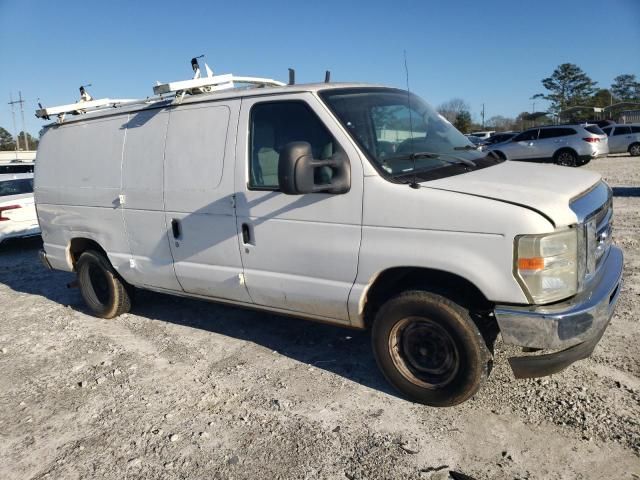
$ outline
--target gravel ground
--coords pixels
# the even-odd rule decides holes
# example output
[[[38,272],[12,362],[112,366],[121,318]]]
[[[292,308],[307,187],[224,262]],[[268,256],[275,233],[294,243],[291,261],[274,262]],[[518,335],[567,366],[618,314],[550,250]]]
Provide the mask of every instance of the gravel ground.
[[[505,359],[517,351],[498,342],[495,368],[483,390],[464,405],[440,410],[406,402],[391,391],[377,370],[370,351],[368,333],[349,330],[203,302],[140,291],[133,312],[110,321],[89,317],[78,291],[65,288],[73,275],[43,270],[37,259],[38,240],[16,242],[0,246],[0,479],[134,478],[287,479],[447,479],[450,471],[462,472],[477,479],[603,479],[640,479],[640,211],[640,158],[613,157],[581,167],[600,171],[615,189],[615,242],[625,250],[625,283],[615,317],[593,356],[552,377],[514,381]]]

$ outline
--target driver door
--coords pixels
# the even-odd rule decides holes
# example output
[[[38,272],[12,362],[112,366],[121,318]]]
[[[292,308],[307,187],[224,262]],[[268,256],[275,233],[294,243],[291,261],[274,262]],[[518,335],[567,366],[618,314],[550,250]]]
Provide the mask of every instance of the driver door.
[[[237,231],[246,287],[254,303],[282,311],[345,323],[349,322],[347,303],[349,293],[356,278],[362,226],[363,174],[361,160],[356,150],[320,101],[309,92],[284,96],[245,98],[242,103],[238,130],[248,133],[237,140],[236,197]],[[315,159],[328,159],[339,150],[349,157],[351,172],[351,186],[349,192],[342,194],[317,193],[287,196],[278,189],[278,164],[280,152],[286,144],[294,141],[304,141],[310,143]],[[331,174],[320,171],[320,175]]]

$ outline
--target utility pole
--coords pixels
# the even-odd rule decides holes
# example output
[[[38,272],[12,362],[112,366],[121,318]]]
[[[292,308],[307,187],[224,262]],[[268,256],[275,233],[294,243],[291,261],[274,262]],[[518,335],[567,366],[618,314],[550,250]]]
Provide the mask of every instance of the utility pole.
[[[19,100],[14,101],[10,93],[10,100],[9,104],[11,105],[13,121],[14,129],[16,132],[16,151],[19,150],[19,132],[17,132],[15,120],[15,115],[14,104],[20,104],[21,115],[22,123],[22,130],[24,139],[24,143],[26,150],[30,149],[27,133],[25,128],[24,111],[24,101],[21,95],[21,91],[19,91]]]
[[[15,136],[15,151],[19,151],[19,139],[18,132],[16,127],[15,114],[14,104],[19,102],[13,101],[12,94],[10,94],[10,100],[9,105],[11,105],[12,116],[13,120],[13,124]]]
[[[484,131],[485,125],[485,105],[483,102],[482,106],[482,110],[481,114],[482,118],[482,128]]]
[[[23,100],[21,95],[21,91],[19,91],[19,100],[20,106],[23,131],[25,146],[26,144],[26,151],[30,150],[30,147],[28,137],[25,126],[24,113],[24,100]]]

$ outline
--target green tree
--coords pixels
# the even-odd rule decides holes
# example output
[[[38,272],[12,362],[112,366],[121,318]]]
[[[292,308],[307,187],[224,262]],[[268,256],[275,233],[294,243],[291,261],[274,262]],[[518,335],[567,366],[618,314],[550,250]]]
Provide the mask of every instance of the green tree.
[[[609,106],[612,102],[612,92],[608,89],[598,89],[595,93],[590,100],[589,105],[596,107],[605,107]]]
[[[539,94],[538,98],[543,98],[551,102],[550,110],[557,113],[568,107],[577,105],[586,102],[595,92],[597,82],[592,81],[581,68],[574,64],[566,63],[558,66],[554,71],[550,77],[545,78],[541,81],[544,87],[550,93],[544,94]]]
[[[15,142],[13,136],[4,128],[0,127],[0,151],[5,151],[9,150],[10,151],[15,150]]]
[[[632,74],[623,74],[617,76],[611,86],[611,91],[617,101],[640,101],[640,82],[636,81],[636,76]]]
[[[26,135],[28,142],[29,150],[36,150],[39,142],[39,140],[35,138],[30,134],[27,131]],[[25,143],[25,134],[22,130],[19,134],[20,144],[21,150],[26,150],[27,147]]]
[[[472,121],[470,112],[466,110],[462,110],[457,115],[454,122],[454,126],[460,131],[464,133],[468,133],[471,129]]]

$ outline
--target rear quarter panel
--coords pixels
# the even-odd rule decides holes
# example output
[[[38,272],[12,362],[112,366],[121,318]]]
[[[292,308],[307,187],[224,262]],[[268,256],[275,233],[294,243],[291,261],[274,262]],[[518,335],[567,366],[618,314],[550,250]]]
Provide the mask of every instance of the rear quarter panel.
[[[122,155],[127,115],[52,126],[48,128],[42,137],[38,150],[35,173],[35,199],[45,250],[53,268],[71,271],[72,267],[67,251],[70,240],[75,237],[92,239],[102,246],[107,253],[111,262],[117,270],[128,260],[128,248],[119,201]]]

